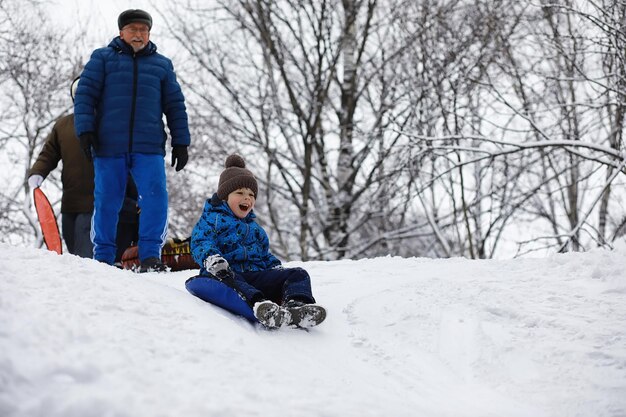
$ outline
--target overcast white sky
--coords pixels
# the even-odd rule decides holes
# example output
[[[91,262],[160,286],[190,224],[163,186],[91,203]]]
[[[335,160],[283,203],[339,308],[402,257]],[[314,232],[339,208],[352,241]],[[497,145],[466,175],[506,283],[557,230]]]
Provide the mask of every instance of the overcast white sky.
[[[175,61],[176,47],[168,43],[164,24],[161,17],[157,11],[158,6],[163,12],[171,2],[167,0],[47,0],[47,10],[54,25],[66,29],[70,35],[70,40],[74,39],[75,45],[84,55],[85,63],[94,49],[106,46],[119,32],[117,25],[117,19],[120,13],[125,10],[135,8],[143,9],[151,14],[153,19],[153,25],[151,39],[157,45],[159,52],[167,56]]]
[[[88,37],[101,38],[102,43],[107,43],[112,37],[116,36],[118,31],[117,24],[117,17],[122,11],[133,8],[137,8],[144,9],[152,15],[153,19],[153,33],[158,36],[163,26],[160,23],[160,17],[155,9],[155,5],[168,3],[163,0],[108,0],[104,1],[100,0],[49,0],[49,11],[51,16],[55,22],[68,28],[76,27],[75,23],[79,20],[88,22],[89,32]]]

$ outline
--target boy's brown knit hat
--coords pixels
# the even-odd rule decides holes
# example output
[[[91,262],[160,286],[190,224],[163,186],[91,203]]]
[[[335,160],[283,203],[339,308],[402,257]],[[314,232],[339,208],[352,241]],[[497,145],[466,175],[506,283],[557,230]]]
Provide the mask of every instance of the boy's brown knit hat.
[[[228,156],[225,162],[225,169],[220,175],[217,193],[218,197],[222,200],[227,200],[230,193],[240,188],[248,188],[252,190],[256,199],[258,189],[257,180],[249,170],[245,168],[246,165],[244,159],[240,156],[236,154],[233,154]]]

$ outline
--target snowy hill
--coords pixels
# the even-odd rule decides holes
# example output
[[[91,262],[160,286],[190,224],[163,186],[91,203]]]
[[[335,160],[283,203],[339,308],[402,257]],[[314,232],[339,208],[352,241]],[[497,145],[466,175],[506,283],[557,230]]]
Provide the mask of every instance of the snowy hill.
[[[7,417],[301,416],[480,417],[493,416],[626,417],[626,247],[538,259],[486,261],[383,258],[353,261],[293,263],[288,266],[304,266],[312,276],[314,295],[329,311],[327,322],[309,332],[289,329],[268,332],[188,294],[183,284],[193,271],[164,274],[135,274],[76,257],[0,244],[0,416]]]

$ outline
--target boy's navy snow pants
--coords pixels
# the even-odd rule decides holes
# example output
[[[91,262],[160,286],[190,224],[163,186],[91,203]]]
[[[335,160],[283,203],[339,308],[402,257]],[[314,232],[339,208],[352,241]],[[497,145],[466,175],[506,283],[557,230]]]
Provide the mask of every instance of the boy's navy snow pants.
[[[308,303],[316,303],[312,294],[310,278],[306,270],[299,268],[284,268],[250,272],[235,273],[234,288],[243,295],[251,306],[257,301],[265,299],[269,299],[278,303],[291,299],[296,299]]]

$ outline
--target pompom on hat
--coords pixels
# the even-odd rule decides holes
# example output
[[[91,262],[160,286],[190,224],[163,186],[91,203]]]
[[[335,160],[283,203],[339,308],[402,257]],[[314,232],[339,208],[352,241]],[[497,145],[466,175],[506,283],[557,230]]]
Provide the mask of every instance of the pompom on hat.
[[[258,190],[257,180],[249,170],[245,168],[246,165],[244,159],[240,156],[236,154],[229,155],[225,162],[225,169],[220,175],[217,193],[219,200],[227,200],[230,193],[241,188],[248,188],[252,190],[256,198]]]
[[[120,31],[127,25],[131,23],[142,23],[147,25],[150,30],[152,27],[152,18],[150,14],[140,9],[130,9],[121,13],[118,18],[118,27]]]

